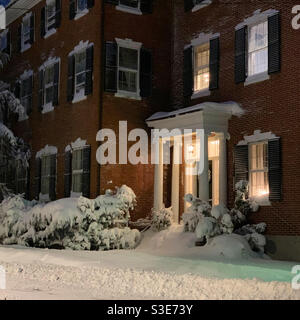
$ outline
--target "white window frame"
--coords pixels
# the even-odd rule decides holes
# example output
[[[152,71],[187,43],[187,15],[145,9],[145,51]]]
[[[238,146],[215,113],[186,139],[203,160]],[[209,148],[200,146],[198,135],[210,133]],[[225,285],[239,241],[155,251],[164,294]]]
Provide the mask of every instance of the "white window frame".
[[[22,20],[21,31],[21,52],[23,52],[31,48],[30,37],[31,22],[32,12],[30,12],[24,16]],[[27,23],[29,24],[29,37],[28,39],[26,38],[25,40],[24,29],[24,24]]]
[[[32,100],[32,97],[33,93],[31,90],[31,94],[28,94],[23,96],[22,93],[24,89],[24,87],[23,89],[24,85],[23,82],[28,81],[30,77],[29,75],[27,78],[24,78],[20,80],[20,101],[23,106],[25,109],[25,112],[28,116],[28,111],[29,111],[27,106],[27,104],[25,108],[24,104],[23,101],[27,100],[30,96]]]
[[[24,193],[26,193],[27,189],[27,171],[25,167],[23,166],[22,165],[20,161],[16,161],[16,179],[15,177],[16,184],[15,188],[17,193],[20,193],[20,191],[18,187],[19,186],[19,182],[21,181],[23,182],[25,186],[25,190]],[[24,170],[25,173],[25,177],[21,177],[20,179],[18,172],[19,174],[18,170]]]
[[[129,6],[121,3],[122,0],[119,0],[119,4],[116,6],[116,10],[122,11],[124,12],[138,15],[142,15],[142,12],[140,8],[141,2],[142,1],[138,0],[138,6],[136,7]]]
[[[40,199],[45,200],[49,199],[50,187],[51,169],[51,154],[46,154],[41,156],[41,186]],[[45,193],[43,191],[43,184],[45,178],[48,182],[47,191],[49,192]],[[48,161],[48,167],[46,162],[46,168],[50,171],[43,172],[44,166],[44,161]]]
[[[76,175],[83,175],[83,153],[84,147],[82,148],[76,148],[72,150],[72,178],[71,195],[73,197],[77,197],[82,195],[82,183],[81,186],[81,192],[80,192],[73,190],[74,184],[73,186],[74,182],[73,176]],[[75,153],[77,152],[81,152],[81,169],[73,169],[74,152]],[[82,177],[81,180],[82,182]]]
[[[208,86],[209,87],[198,90],[195,90],[195,81],[196,73],[200,70],[208,68],[208,72],[210,72],[210,68],[209,59],[208,60],[208,64],[197,68],[197,71],[196,68],[196,58],[197,48],[202,47],[200,46],[208,45],[208,53],[210,56],[210,41],[207,41],[200,44],[196,45],[193,46],[193,73],[194,85],[192,99],[194,99],[199,97],[206,96],[210,95],[209,82],[208,80]]]
[[[79,2],[80,1],[76,0],[76,14],[74,18],[74,20],[78,20],[80,18],[84,16],[88,13],[89,13],[89,10],[87,6],[87,0],[85,0],[86,4],[86,7],[85,8],[81,10],[79,7]]]
[[[268,73],[268,65],[266,71],[260,73],[252,74],[253,75],[248,74],[250,67],[250,54],[249,50],[250,42],[250,36],[248,36],[247,41],[246,64],[247,62],[247,77],[245,82],[245,86],[249,85],[250,84],[268,80],[270,77]],[[265,17],[262,19],[248,24],[247,27],[248,34],[250,34],[251,28],[252,28],[259,25],[264,23],[268,23],[268,19],[269,18]],[[268,46],[268,42],[267,40],[267,45],[264,49],[266,48],[269,50]],[[255,50],[258,51],[262,50],[264,48],[259,48],[261,49]]]
[[[266,195],[260,196],[256,196],[251,194],[252,184],[252,173],[257,173],[261,172],[266,173],[268,174],[269,170],[268,165],[262,169],[253,169],[251,168],[252,150],[252,146],[255,145],[266,145],[268,148],[268,140],[265,140],[261,141],[257,141],[248,143],[248,158],[249,178],[249,194],[250,198],[254,200],[262,206],[267,206],[271,205],[269,199],[269,180],[268,183],[268,192]],[[266,159],[263,159],[263,163],[264,161]]]
[[[86,74],[86,67],[84,71],[81,71],[77,73],[76,68],[77,67],[76,58],[77,56],[83,53],[85,54],[85,63],[86,61],[86,49],[88,48],[83,48],[83,49],[77,52],[75,52],[74,57],[75,61],[74,74],[74,96],[73,103],[81,101],[85,99],[86,99],[85,90],[85,81],[83,88],[78,92],[76,92],[77,88],[79,85],[83,85],[77,83],[77,76],[82,74]]]
[[[138,100],[141,100],[140,93],[140,50],[142,46],[142,43],[132,41],[131,39],[124,39],[126,40],[116,38],[117,46],[118,44],[117,57],[117,93],[114,95],[117,97],[121,97]],[[120,47],[135,50],[137,51],[137,70],[125,68],[119,66],[119,53]],[[127,91],[119,89],[119,71],[126,71],[134,73],[136,73],[136,90],[135,92]]]

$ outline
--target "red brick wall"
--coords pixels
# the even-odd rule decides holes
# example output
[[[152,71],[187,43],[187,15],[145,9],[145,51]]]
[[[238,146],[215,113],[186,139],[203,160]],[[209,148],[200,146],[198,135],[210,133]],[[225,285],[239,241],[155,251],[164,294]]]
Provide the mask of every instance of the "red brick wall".
[[[34,160],[36,152],[47,144],[56,146],[58,150],[57,173],[57,198],[62,198],[64,194],[64,151],[67,144],[74,141],[79,137],[86,140],[91,146],[91,197],[96,197],[99,192],[103,193],[105,189],[126,184],[134,189],[137,195],[138,205],[133,215],[134,219],[145,215],[149,213],[153,203],[153,179],[154,175],[153,166],[140,165],[136,166],[129,165],[103,166],[100,171],[100,183],[98,176],[99,167],[96,158],[96,152],[99,145],[96,141],[96,134],[100,128],[111,128],[118,134],[118,125],[120,120],[128,120],[128,130],[135,128],[146,128],[145,119],[156,111],[166,109],[169,104],[170,73],[171,27],[170,3],[163,0],[155,1],[152,14],[140,16],[118,11],[110,4],[105,5],[104,35],[106,41],[111,41],[117,38],[128,38],[141,43],[153,52],[153,93],[150,98],[137,101],[120,98],[115,98],[113,94],[104,93],[101,99],[102,59],[101,55],[102,49],[102,14],[101,1],[95,1],[95,5],[88,14],[77,20],[69,20],[69,0],[62,0],[62,14],[61,25],[55,34],[46,39],[40,39],[40,19],[41,9],[45,4],[44,0],[31,10],[35,15],[35,41],[31,48],[23,53],[18,53],[14,50],[11,61],[1,74],[2,79],[8,82],[13,82],[27,69],[34,69],[33,110],[30,115],[29,120],[17,123],[14,127],[16,134],[23,137],[32,147],[32,162],[30,175],[31,181],[30,185],[32,198],[34,194]],[[94,73],[93,94],[83,101],[75,104],[67,102],[67,57],[80,40],[94,42]],[[50,55],[60,57],[61,61],[59,97],[59,105],[51,113],[41,114],[38,110],[38,68]],[[13,48],[17,49],[17,29],[22,17],[10,25],[13,42]]]
[[[253,221],[258,222],[265,221],[268,225],[268,233],[279,235],[300,235],[300,201],[298,194],[300,175],[300,132],[299,125],[300,115],[298,111],[300,106],[299,95],[300,66],[299,61],[300,44],[299,40],[300,32],[292,29],[291,22],[293,16],[291,12],[293,6],[297,4],[297,1],[214,1],[211,5],[196,12],[184,13],[182,0],[174,0],[175,4],[174,41],[174,60],[172,72],[171,100],[174,107],[182,107],[182,76],[183,48],[200,33],[220,33],[220,74],[219,89],[212,92],[211,96],[194,100],[190,104],[196,104],[206,101],[222,102],[231,100],[239,103],[247,113],[241,118],[233,117],[229,124],[229,131],[231,138],[228,144],[228,199],[231,206],[234,198],[233,185],[233,147],[246,135],[252,135],[255,130],[259,129],[263,132],[271,131],[282,138],[283,202],[273,203],[271,207],[262,207],[258,213],[253,215]],[[282,69],[280,73],[272,75],[270,80],[246,86],[242,84],[236,85],[234,81],[234,46],[235,26],[243,21],[245,17],[251,16],[255,10],[259,9],[263,11],[271,8],[279,10],[281,14],[282,42]]]

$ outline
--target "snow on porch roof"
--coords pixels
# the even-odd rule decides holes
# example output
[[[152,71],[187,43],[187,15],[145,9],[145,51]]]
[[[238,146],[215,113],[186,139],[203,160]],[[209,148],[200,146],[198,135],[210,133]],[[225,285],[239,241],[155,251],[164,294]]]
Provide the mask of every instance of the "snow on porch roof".
[[[10,3],[6,8],[6,25],[8,26],[13,22],[24,14],[26,13],[32,8],[40,2],[43,0],[13,0],[15,1],[10,1]]]
[[[242,109],[238,103],[230,101],[222,103],[209,102],[206,102],[189,107],[184,108],[176,110],[169,112],[158,112],[149,117],[146,121],[147,122],[163,119],[169,118],[176,117],[180,115],[206,110],[209,111],[213,111],[230,114],[230,115],[234,115],[239,117],[243,115],[244,114],[244,110]]]

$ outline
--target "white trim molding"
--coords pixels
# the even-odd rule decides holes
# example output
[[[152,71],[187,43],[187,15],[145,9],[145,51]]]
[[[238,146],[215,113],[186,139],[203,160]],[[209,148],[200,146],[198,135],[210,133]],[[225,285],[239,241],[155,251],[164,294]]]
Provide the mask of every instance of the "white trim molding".
[[[253,135],[248,136],[244,136],[244,140],[239,141],[238,146],[247,145],[251,143],[266,141],[276,139],[280,139],[276,135],[271,132],[268,132],[262,133],[261,130],[255,130],[253,134]]]
[[[195,12],[205,7],[209,6],[212,2],[212,0],[205,0],[201,2],[202,3],[197,4],[193,7],[192,12]]]

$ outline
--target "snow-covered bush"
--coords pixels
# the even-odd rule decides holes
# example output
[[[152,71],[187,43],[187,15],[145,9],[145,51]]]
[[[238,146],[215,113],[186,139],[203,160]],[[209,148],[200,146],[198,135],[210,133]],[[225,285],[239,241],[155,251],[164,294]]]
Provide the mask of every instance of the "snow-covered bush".
[[[153,209],[152,208],[151,225],[151,229],[155,231],[161,231],[166,229],[170,227],[172,223],[173,215],[172,208],[163,208],[159,210],[158,211]]]
[[[16,196],[5,199],[0,205],[0,243],[7,244],[17,244],[36,247],[59,248],[69,248],[75,250],[104,250],[120,248],[121,249],[134,248],[140,240],[140,233],[136,230],[132,230],[127,227],[130,216],[130,211],[136,204],[136,197],[131,188],[124,185],[118,188],[115,193],[109,191],[95,199],[89,199],[82,197],[78,199],[72,198],[63,199],[45,204],[40,204],[24,200],[22,196]]]
[[[251,225],[247,224],[247,220],[250,214],[258,211],[259,205],[254,201],[249,198],[249,189],[247,181],[241,181],[236,184],[236,196],[233,210],[229,211],[225,206],[219,205],[211,207],[208,203],[190,194],[185,195],[185,201],[191,204],[186,213],[183,214],[184,231],[195,232],[200,243],[205,243],[210,238],[218,235],[236,233],[243,236],[248,242],[253,250],[263,253],[266,240],[263,234],[266,228],[266,224],[262,223],[257,225]]]

